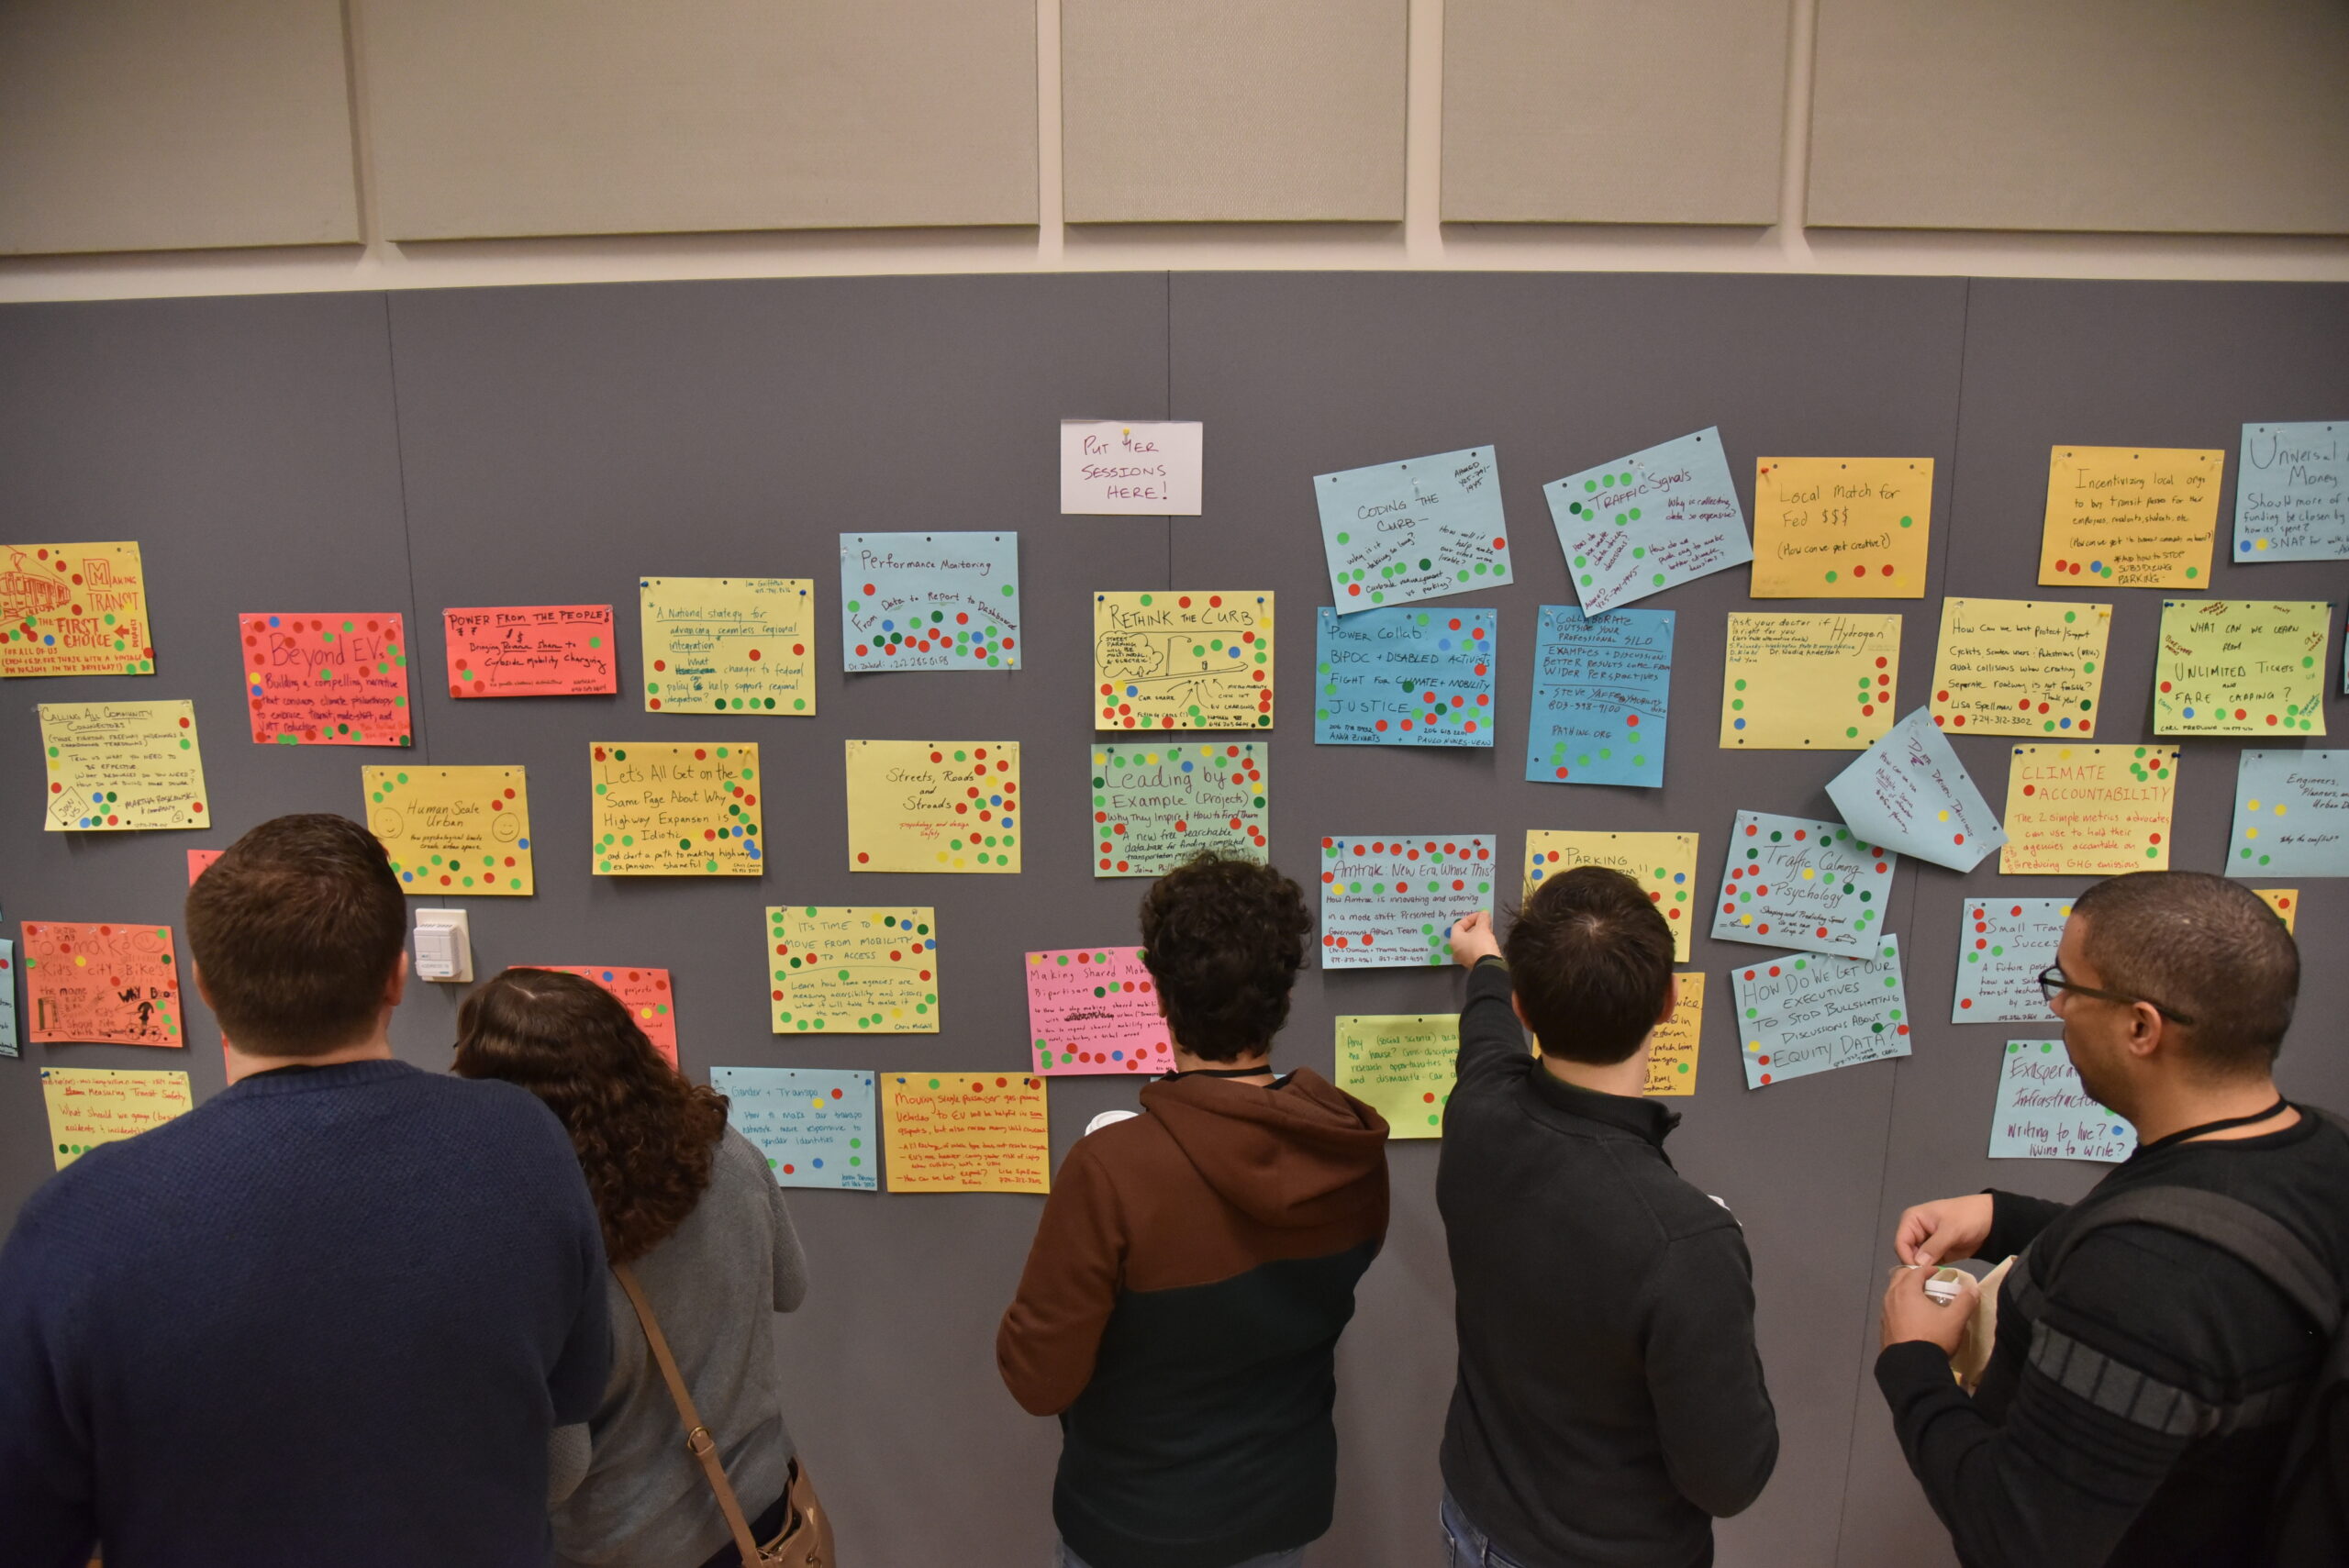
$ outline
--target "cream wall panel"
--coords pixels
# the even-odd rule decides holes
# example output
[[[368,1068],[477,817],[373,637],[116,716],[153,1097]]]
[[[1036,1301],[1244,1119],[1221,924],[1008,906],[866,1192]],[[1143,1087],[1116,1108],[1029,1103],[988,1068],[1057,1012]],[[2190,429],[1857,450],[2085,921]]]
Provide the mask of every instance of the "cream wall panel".
[[[381,224],[393,239],[839,228],[1034,224],[1038,209],[1035,0],[362,0]]]
[[[1777,219],[1790,6],[1780,0],[1445,0],[1442,214],[1444,221],[1766,225]]]
[[[0,253],[117,251],[357,242],[360,235],[341,8],[332,0],[12,0],[0,6]]]
[[[1823,227],[2232,233],[2349,233],[2349,5],[2325,0],[1820,0],[1808,221]]]
[[[1235,221],[1401,221],[1404,207],[1407,0],[1061,0],[1064,212],[1067,222]]]

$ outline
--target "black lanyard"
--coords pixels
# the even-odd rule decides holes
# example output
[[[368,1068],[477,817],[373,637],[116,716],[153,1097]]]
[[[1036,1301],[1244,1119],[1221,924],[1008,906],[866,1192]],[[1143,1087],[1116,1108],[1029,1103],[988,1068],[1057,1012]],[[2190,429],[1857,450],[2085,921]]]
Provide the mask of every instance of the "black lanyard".
[[[1176,1070],[1166,1074],[1170,1078],[1188,1077],[1227,1079],[1273,1075],[1277,1083],[1282,1074],[1275,1074],[1268,1064],[1224,1069],[1206,1069]]]
[[[2271,1118],[2288,1106],[2288,1100],[2280,1095],[2274,1105],[2259,1113],[2212,1121],[2171,1133],[2154,1142],[2141,1147],[2139,1153],[2151,1152],[2213,1132],[2253,1124]]]

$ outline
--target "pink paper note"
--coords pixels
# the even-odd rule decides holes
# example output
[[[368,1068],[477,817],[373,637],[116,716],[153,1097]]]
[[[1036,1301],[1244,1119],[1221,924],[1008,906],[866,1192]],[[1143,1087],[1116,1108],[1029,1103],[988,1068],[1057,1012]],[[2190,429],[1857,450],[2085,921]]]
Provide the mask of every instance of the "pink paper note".
[[[407,646],[400,614],[385,612],[277,614],[247,612],[239,616],[251,729],[256,743],[408,746],[412,725],[406,667]]]
[[[617,677],[611,605],[452,608],[444,612],[449,695],[453,698],[484,698],[617,693]]]
[[[1031,1045],[1039,1072],[1048,1075],[1130,1073],[1139,1076],[1172,1072],[1171,1035],[1159,1009],[1153,984],[1136,947],[1028,952],[1026,968]]]
[[[678,1066],[678,1048],[670,972],[664,968],[549,964],[532,966],[573,974],[594,981],[626,1005],[636,1022],[674,1069]]]

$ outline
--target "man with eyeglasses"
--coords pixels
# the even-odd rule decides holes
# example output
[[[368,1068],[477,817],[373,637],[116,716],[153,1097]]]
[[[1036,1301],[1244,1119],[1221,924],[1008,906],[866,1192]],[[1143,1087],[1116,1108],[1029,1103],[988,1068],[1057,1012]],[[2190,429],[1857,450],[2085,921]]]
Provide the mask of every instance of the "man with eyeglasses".
[[[2242,1201],[2284,1227],[2329,1267],[2336,1294],[2349,1276],[2349,1132],[2279,1095],[2271,1073],[2296,1001],[2300,965],[2292,935],[2252,891],[2213,875],[2173,871],[2122,875],[2076,898],[2053,967],[2041,977],[2086,1093],[2135,1124],[2140,1148],[2077,1206],[1997,1191],[1917,1205],[1900,1216],[1876,1372],[1909,1463],[1968,1568],[2267,1564],[2266,1520],[2293,1417],[2326,1349],[2306,1312],[2234,1252],[2169,1228],[2117,1221],[2082,1229],[2075,1250],[2065,1238],[2101,1204],[2149,1187],[2196,1188]],[[1922,1288],[1937,1262],[2020,1254],[1999,1291],[1994,1353],[1972,1398],[1954,1385],[1949,1366],[1973,1296],[1942,1307]]]

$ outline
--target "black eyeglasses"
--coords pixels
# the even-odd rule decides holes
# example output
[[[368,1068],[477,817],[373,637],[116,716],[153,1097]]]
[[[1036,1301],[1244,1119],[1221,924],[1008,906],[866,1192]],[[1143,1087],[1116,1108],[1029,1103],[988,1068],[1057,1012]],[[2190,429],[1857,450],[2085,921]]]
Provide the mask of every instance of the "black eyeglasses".
[[[2065,978],[2059,966],[2051,966],[2039,974],[2038,983],[2048,1004],[2052,1007],[2058,993],[2067,991],[2079,995],[2131,1005],[2142,1003],[2152,1006],[2163,1017],[2181,1025],[2192,1025],[2192,1018],[2154,999],[2082,985]]]

